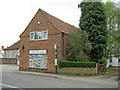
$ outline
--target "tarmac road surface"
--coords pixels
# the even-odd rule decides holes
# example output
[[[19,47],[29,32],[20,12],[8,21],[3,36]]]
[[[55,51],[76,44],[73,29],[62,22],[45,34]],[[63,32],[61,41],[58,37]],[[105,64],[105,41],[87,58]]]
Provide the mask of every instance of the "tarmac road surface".
[[[118,88],[118,81],[113,80],[109,79],[102,79],[94,77],[74,77],[65,75],[65,76],[63,75],[59,76],[61,75],[56,75],[48,74],[50,75],[40,73],[32,72],[19,72],[17,71],[18,67],[17,65],[10,65],[6,64],[4,65],[0,65],[1,70],[0,72],[0,76],[3,76],[0,79],[0,86],[2,86],[2,88]],[[2,79],[2,83],[1,81]]]

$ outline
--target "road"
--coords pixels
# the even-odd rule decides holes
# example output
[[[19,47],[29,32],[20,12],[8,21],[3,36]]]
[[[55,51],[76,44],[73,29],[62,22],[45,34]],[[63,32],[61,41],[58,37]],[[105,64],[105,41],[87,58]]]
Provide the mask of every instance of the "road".
[[[114,83],[104,83],[104,80],[103,83],[95,82],[94,81],[92,82],[85,80],[85,81],[81,79],[78,80],[76,79],[63,78],[55,77],[40,75],[35,75],[22,73],[18,73],[16,72],[17,70],[17,66],[15,65],[2,65],[2,67],[0,67],[2,71],[2,72],[0,70],[0,75],[2,74],[2,83],[1,81],[1,77],[0,80],[0,86],[2,86],[2,88],[118,88],[118,84],[117,81]]]

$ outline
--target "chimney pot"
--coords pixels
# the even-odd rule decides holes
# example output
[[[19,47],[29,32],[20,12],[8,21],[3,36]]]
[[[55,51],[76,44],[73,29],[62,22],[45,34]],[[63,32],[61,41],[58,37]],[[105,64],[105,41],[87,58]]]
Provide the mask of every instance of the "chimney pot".
[[[4,46],[1,46],[1,50],[4,50]]]

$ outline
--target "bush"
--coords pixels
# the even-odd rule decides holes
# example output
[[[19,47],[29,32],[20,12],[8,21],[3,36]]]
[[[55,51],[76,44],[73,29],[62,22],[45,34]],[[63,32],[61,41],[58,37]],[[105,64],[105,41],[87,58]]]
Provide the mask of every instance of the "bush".
[[[59,61],[59,66],[60,68],[67,67],[71,67],[84,68],[96,68],[96,62],[81,62],[67,61]]]
[[[104,64],[103,68],[103,72],[106,72],[107,70],[106,65],[107,67],[107,58],[105,57],[101,57],[103,58],[99,61],[103,64]]]
[[[99,61],[106,66],[107,64],[107,58],[105,57],[101,57],[103,58]]]
[[[77,29],[73,30],[70,30],[69,43],[68,48],[67,46],[66,50],[67,48],[68,60],[73,60],[83,62],[89,62],[90,60],[89,53],[90,55],[91,45],[89,41],[88,42],[88,37],[86,32],[79,29],[75,30]]]

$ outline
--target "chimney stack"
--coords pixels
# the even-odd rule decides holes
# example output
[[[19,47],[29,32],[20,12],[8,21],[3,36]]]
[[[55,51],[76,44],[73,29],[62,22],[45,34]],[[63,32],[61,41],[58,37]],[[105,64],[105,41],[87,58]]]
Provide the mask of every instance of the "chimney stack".
[[[4,46],[1,46],[1,50],[4,50]]]

